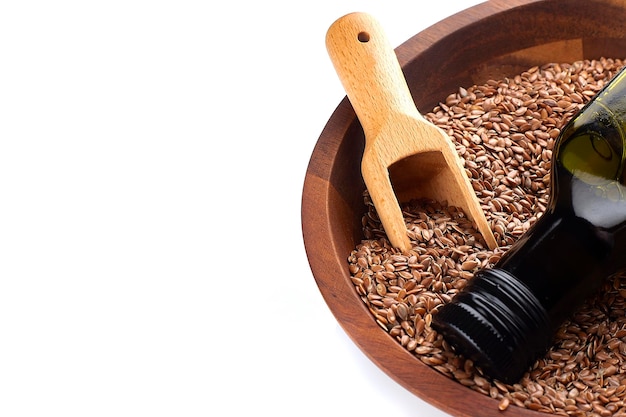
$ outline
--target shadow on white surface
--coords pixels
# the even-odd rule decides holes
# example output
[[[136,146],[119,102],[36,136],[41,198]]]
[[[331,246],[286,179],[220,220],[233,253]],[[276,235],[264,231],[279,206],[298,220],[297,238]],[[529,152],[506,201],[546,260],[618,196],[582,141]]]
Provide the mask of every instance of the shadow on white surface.
[[[350,358],[354,373],[353,379],[358,380],[367,385],[379,395],[388,408],[394,408],[394,415],[403,416],[438,417],[450,417],[448,414],[422,400],[404,388],[385,373],[370,360],[352,341],[339,325],[336,328],[337,337],[341,339],[346,344],[345,349],[345,357]]]

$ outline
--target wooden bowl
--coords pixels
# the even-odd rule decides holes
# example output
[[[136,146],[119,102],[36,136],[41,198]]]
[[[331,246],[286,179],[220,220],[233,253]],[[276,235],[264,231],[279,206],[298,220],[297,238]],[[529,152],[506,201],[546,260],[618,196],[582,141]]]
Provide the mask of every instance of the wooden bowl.
[[[460,87],[483,83],[489,79],[497,79],[518,74],[533,66],[553,62],[567,62],[604,57],[621,58],[626,57],[626,4],[617,0],[525,0],[501,1],[483,3],[452,16],[417,34],[395,50],[400,61],[418,109],[426,113]],[[364,145],[363,133],[349,101],[345,98],[339,105],[323,130],[311,157],[304,184],[302,202],[302,225],[304,242],[312,272],[325,301],[344,330],[366,355],[394,380],[419,397],[448,413],[458,416],[472,416],[474,410],[481,410],[481,416],[501,416],[497,401],[467,388],[422,363],[379,327],[364,304],[359,298],[350,279],[347,257],[363,237],[361,218],[366,211],[362,194],[365,188],[360,171],[360,163]],[[506,415],[541,417],[546,414],[511,406]]]

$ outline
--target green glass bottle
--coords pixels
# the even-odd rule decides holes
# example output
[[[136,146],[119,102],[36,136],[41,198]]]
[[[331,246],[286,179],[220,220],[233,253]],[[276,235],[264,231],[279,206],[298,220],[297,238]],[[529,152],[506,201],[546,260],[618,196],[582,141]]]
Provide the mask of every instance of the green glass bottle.
[[[478,271],[465,288],[433,316],[433,325],[456,351],[473,360],[487,376],[509,383],[515,383],[551,345],[555,331],[590,295],[597,291],[607,277],[626,268],[626,69],[622,69],[603,89],[570,120],[555,143],[551,172],[551,193],[547,210],[529,231],[517,241],[493,268]]]

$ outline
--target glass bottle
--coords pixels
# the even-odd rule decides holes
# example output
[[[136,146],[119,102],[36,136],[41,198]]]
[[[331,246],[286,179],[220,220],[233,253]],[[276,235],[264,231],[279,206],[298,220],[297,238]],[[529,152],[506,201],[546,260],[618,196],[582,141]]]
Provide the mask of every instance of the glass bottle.
[[[548,350],[558,327],[591,295],[597,291],[607,277],[626,268],[626,115],[626,68],[620,71],[608,84],[568,122],[555,142],[551,172],[551,192],[547,209],[540,219],[516,242],[493,268],[478,271],[465,288],[433,316],[433,326],[457,352],[474,361],[487,376],[509,383],[517,383],[539,357]]]

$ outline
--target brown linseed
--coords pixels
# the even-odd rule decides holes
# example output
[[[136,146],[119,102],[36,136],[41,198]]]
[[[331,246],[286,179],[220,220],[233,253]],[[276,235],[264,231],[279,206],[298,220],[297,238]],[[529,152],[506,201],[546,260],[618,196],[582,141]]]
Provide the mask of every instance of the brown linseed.
[[[498,400],[500,411],[513,405],[552,414],[575,416],[626,416],[626,281],[620,276],[611,277],[597,296],[589,300],[558,330],[554,344],[548,353],[537,361],[519,383],[512,385],[486,380],[472,362],[457,355],[431,327],[432,316],[462,288],[478,269],[493,266],[508,249],[544,212],[548,203],[551,159],[554,143],[564,125],[626,62],[619,59],[598,59],[533,67],[514,77],[463,88],[450,95],[425,117],[448,133],[465,164],[465,168],[499,245],[498,249],[491,251],[462,211],[441,202],[417,200],[403,204],[403,212],[413,248],[408,255],[400,253],[389,244],[367,192],[363,195],[367,210],[363,217],[364,240],[353,250],[348,259],[352,281],[358,295],[369,309],[378,325],[419,360],[471,389]]]

